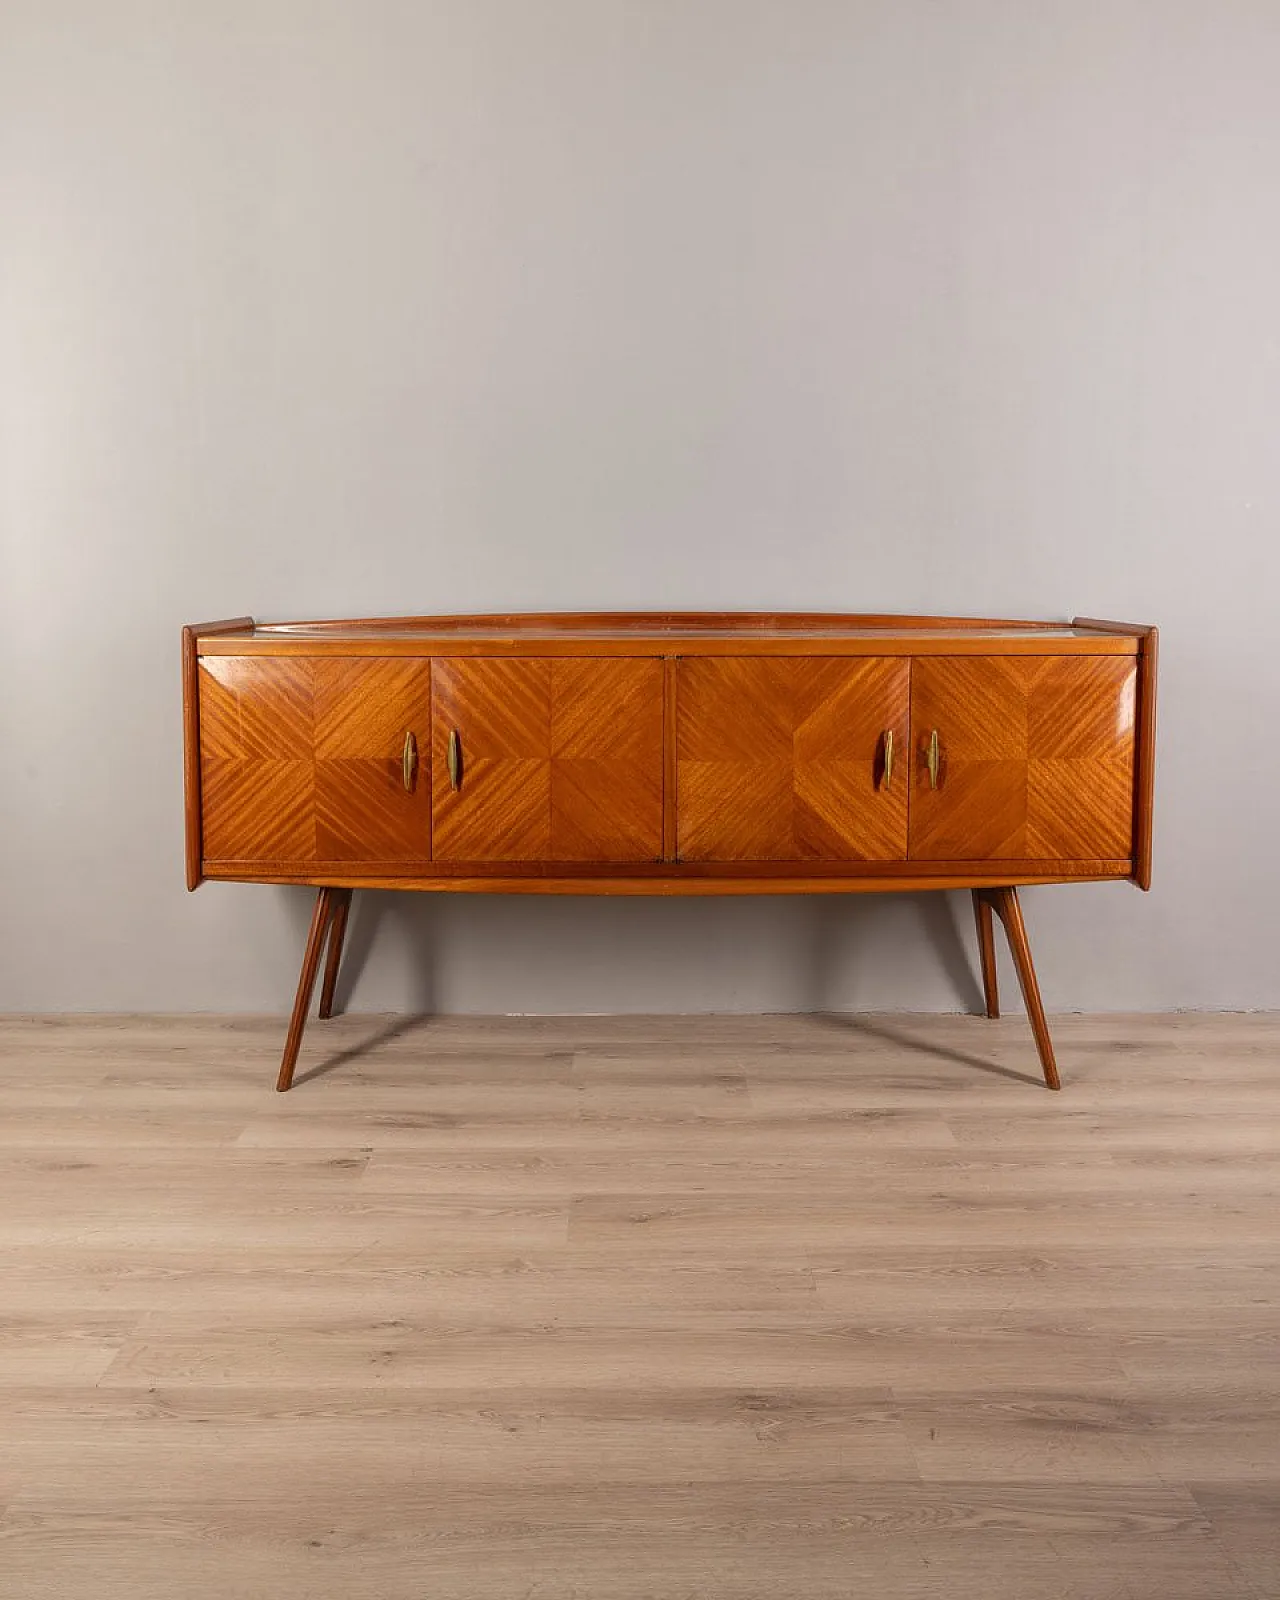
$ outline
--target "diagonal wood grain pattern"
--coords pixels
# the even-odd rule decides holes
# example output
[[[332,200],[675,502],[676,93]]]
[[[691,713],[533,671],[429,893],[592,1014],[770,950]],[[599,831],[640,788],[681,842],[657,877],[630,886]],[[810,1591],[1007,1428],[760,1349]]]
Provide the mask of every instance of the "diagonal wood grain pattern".
[[[201,758],[205,860],[310,862],[316,858],[315,770],[312,760],[278,761],[254,757],[242,759],[211,755]]]
[[[278,1045],[278,1018],[0,1018],[0,1591],[7,1600],[1015,1600],[1275,1600],[1280,1562],[1280,1258],[1274,1215],[1280,1175],[1280,1016],[1056,1017],[1070,1101],[1034,1094],[1023,1017],[337,1018],[303,1052],[306,1097],[269,1094],[261,1070]]]
[[[212,657],[201,660],[199,712],[202,762],[213,756],[249,764],[254,761],[312,760],[314,751],[314,661],[300,658],[270,658]]]
[[[1133,853],[1136,664],[1122,657],[967,657],[919,659],[912,666],[911,711],[913,748],[909,852],[915,860],[1124,857]],[[924,759],[925,745],[933,728],[939,731],[941,760],[938,789],[931,789]]]
[[[543,658],[436,659],[433,664],[433,854],[437,861],[655,861],[662,856],[663,766],[663,666],[657,659]],[[461,752],[461,784],[454,792],[446,765],[450,730],[457,730]]]
[[[405,658],[217,657],[203,659],[199,675],[202,809],[205,859],[305,865],[315,861],[419,865],[429,860],[429,781],[419,772],[411,793],[403,787],[404,734],[414,732],[423,764],[429,755],[430,674],[428,664]]]
[[[204,857],[207,862],[304,868],[310,863],[379,864],[392,872],[429,863],[655,863],[673,846],[680,862],[1122,862],[1134,853],[1136,660],[1130,655],[969,655],[909,657],[699,656],[673,661],[669,702],[661,659],[617,657],[210,656],[198,668]],[[421,769],[411,794],[402,785],[405,732],[416,737]],[[921,757],[932,728],[940,732],[939,788],[931,789]],[[463,781],[454,793],[445,754],[453,729],[461,738]],[[893,732],[897,774],[884,785],[885,735]]]
[[[909,663],[900,659],[738,657],[681,660],[677,672],[677,789],[678,851],[681,860],[904,860],[907,836]],[[892,728],[899,754],[898,774],[887,790],[882,786],[884,733]]]

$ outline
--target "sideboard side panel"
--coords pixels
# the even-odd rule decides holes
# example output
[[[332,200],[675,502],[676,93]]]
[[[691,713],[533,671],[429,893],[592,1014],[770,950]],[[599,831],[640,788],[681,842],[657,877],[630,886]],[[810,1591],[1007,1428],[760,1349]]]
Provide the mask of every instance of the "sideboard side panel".
[[[1150,626],[1143,636],[1138,664],[1137,748],[1135,854],[1133,881],[1146,892],[1152,885],[1158,642],[1158,629]]]
[[[203,880],[203,827],[200,764],[198,648],[193,627],[184,627],[182,634],[182,682],[184,750],[184,832],[185,880],[188,891],[194,891]]]
[[[236,633],[254,629],[254,620],[250,615],[237,618],[184,626],[182,630],[182,677],[184,756],[184,831],[186,888],[192,892],[203,880],[203,823],[200,757],[199,690],[199,667],[200,641],[202,637]]]

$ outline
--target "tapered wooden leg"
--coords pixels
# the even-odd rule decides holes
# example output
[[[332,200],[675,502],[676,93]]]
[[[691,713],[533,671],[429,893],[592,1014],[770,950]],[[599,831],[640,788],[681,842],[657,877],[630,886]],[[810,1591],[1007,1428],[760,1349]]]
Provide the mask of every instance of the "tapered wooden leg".
[[[332,891],[334,898],[329,930],[327,955],[318,1014],[323,1019],[331,1018],[336,981],[338,976],[352,894],[351,889],[337,889]]]
[[[1035,973],[1016,888],[1008,887],[988,891],[990,905],[1004,925],[1041,1062],[1046,1085],[1056,1091],[1060,1084],[1052,1043]]]
[[[974,889],[972,895],[976,923],[986,1012],[987,1018],[999,1018],[999,1009],[997,975],[992,906],[982,890]]]
[[[279,1092],[287,1091],[291,1086],[297,1058],[307,1018],[326,935],[334,907],[334,890],[322,887],[318,893],[304,954],[297,992],[276,1087]]]

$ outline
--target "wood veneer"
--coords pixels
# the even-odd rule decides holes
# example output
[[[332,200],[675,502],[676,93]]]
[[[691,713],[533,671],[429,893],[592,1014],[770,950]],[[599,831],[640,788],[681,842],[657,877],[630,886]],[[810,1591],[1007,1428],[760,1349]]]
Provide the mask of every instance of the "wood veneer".
[[[681,661],[677,673],[677,772],[679,861],[902,861],[907,855],[909,661],[902,658],[776,657],[735,656]],[[884,760],[890,751],[888,782]]]
[[[429,738],[430,664],[404,659],[230,657],[203,660],[199,667],[200,712],[199,741],[205,859],[271,859],[425,866],[429,862],[430,792],[419,770],[405,786],[403,751],[407,734],[423,749]]]
[[[199,724],[198,662],[201,647],[223,633],[238,634],[253,630],[255,624],[250,616],[195,625],[182,628],[182,666],[184,761],[185,857],[187,889],[194,890],[202,880],[201,870],[203,835]]]
[[[916,745],[911,815],[912,859],[1095,859],[1130,855],[1133,849],[1134,721],[1136,667],[1124,657],[968,657],[923,659],[913,667],[911,719]],[[936,787],[929,776],[924,746],[934,729],[939,733],[939,772]]]
[[[662,663],[653,659],[536,658],[436,659],[432,666],[432,722],[433,862],[639,862],[663,859],[663,787],[664,687]],[[459,764],[456,788],[448,767],[448,743],[455,739]]]
[[[1133,880],[1144,891],[1150,889],[1152,877],[1155,761],[1155,741],[1159,629],[1147,624],[1132,624],[1077,618],[1072,626],[1083,629],[1111,630],[1118,635],[1134,637],[1138,642],[1138,689],[1134,862]]]
[[[1125,877],[1151,885],[1156,631],[1144,625],[800,613],[606,613],[420,617],[260,625],[247,618],[183,629],[187,878],[309,884],[321,890],[279,1086],[287,1088],[326,938],[322,1015],[331,1012],[351,890],[366,886],[454,892],[653,894],[829,893],[965,887],[973,889],[989,1011],[996,1008],[990,927],[993,911],[1007,931],[1049,1084],[1057,1075],[1016,892],[1018,885]]]

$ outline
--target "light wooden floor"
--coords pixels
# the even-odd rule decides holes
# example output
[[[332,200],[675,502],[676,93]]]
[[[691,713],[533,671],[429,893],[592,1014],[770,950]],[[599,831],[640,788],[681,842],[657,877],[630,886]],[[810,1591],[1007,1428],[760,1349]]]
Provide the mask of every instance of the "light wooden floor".
[[[1280,1596],[1280,1016],[1056,1019],[1064,1093],[1045,1092],[1021,1018],[432,1020],[345,1018],[311,1026],[293,1094],[273,1093],[282,1021],[215,1019],[0,1020],[0,1594],[7,1600],[640,1600],[893,1600],[1226,1600]]]

